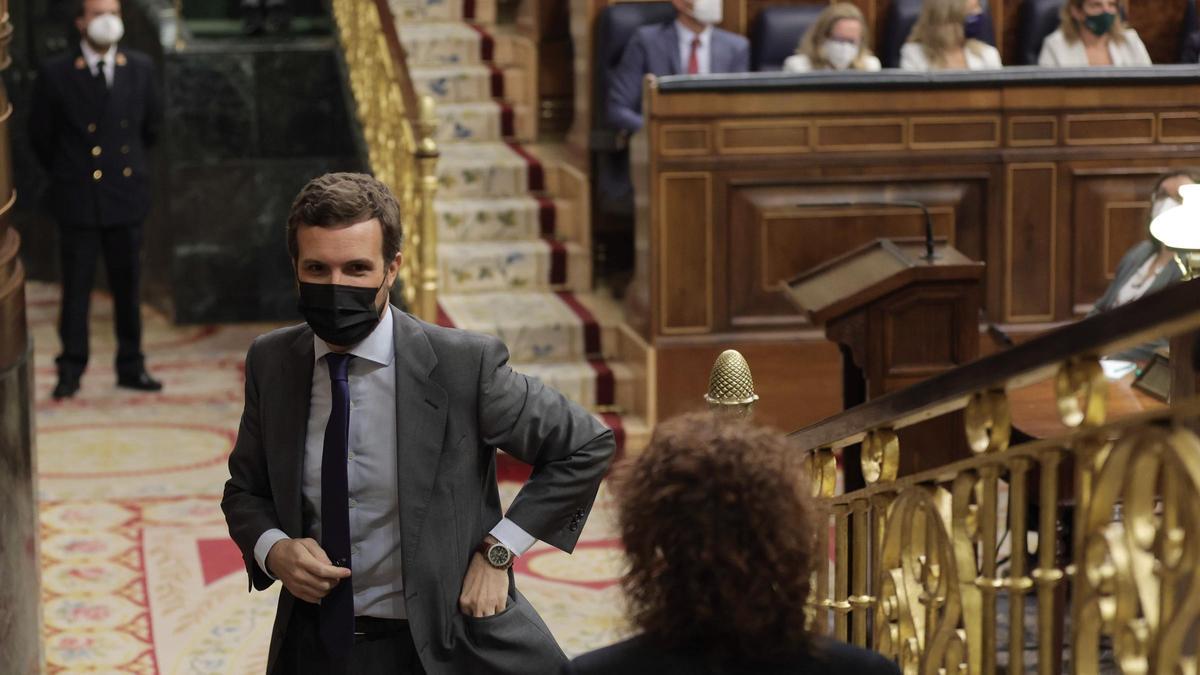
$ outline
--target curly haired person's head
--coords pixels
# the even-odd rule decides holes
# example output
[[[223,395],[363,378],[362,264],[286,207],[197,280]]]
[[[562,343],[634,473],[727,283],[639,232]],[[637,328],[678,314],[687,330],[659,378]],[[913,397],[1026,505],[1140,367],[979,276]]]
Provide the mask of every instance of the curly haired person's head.
[[[624,467],[616,482],[620,527],[631,570],[622,581],[634,625],[664,645],[700,648],[716,661],[768,662],[786,660],[809,645],[805,608],[809,595],[811,574],[821,556],[815,547],[815,520],[802,465],[802,455],[781,433],[710,413],[694,413],[658,425],[646,452]]]

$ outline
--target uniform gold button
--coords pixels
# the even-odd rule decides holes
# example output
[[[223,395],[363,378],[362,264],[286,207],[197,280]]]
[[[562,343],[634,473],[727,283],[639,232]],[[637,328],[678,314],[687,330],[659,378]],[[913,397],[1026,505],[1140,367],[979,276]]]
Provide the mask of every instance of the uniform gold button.
[[[91,151],[92,157],[99,157],[102,153],[102,148],[99,146],[94,146]]]
[[[120,122],[120,127],[124,129],[129,127],[129,123],[127,119],[122,119]]]
[[[94,123],[89,123],[87,126],[87,131],[90,133],[95,133],[97,129],[97,125]]]
[[[131,177],[133,173],[132,169],[129,167],[125,167],[122,172],[125,177]]]
[[[103,174],[101,170],[97,169],[92,174],[94,181],[100,181],[102,178]]]
[[[121,148],[121,153],[124,154],[129,154],[130,150],[130,146],[124,144]]]

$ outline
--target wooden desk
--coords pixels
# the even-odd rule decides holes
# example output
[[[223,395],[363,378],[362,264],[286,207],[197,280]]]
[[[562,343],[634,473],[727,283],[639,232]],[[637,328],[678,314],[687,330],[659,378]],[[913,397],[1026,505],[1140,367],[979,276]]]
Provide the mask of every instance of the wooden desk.
[[[1062,435],[1070,430],[1062,424],[1058,413],[1053,379],[1047,379],[1009,392],[1009,402],[1013,427],[1035,438],[1049,438]],[[1166,404],[1133,387],[1134,376],[1132,372],[1119,380],[1110,380],[1108,384],[1108,420],[1116,420],[1136,413],[1167,408]]]
[[[802,392],[803,402],[763,398],[757,409],[769,423],[792,429],[838,410],[841,393],[832,373],[836,352],[816,346],[822,336],[784,297],[779,283],[874,239],[920,236],[925,221],[909,208],[820,206],[824,204],[916,200],[929,206],[936,235],[972,259],[987,263],[982,302],[987,317],[1020,337],[1081,317],[1106,287],[1123,252],[1144,237],[1152,183],[1169,168],[1200,165],[1200,66],[1167,66],[1156,68],[1057,70],[1018,67],[989,73],[749,75],[649,79],[645,99],[646,127],[633,138],[633,176],[638,199],[637,276],[630,290],[629,321],[656,350],[658,418],[689,408],[706,381],[707,366],[723,348],[755,349],[749,365],[767,390]]]

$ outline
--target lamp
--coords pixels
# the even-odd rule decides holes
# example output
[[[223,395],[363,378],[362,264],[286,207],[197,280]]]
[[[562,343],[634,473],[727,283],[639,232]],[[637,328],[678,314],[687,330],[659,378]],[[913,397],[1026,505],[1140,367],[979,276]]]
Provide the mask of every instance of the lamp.
[[[1176,261],[1183,273],[1185,279],[1189,280],[1200,275],[1200,184],[1188,184],[1178,188],[1184,203],[1162,213],[1150,223],[1150,234],[1155,240],[1175,252]]]

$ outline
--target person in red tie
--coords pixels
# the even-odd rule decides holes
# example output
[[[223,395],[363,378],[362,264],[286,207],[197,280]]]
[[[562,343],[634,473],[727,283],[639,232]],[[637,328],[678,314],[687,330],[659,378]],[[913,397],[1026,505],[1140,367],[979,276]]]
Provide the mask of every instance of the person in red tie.
[[[716,27],[722,20],[722,0],[671,0],[678,14],[673,21],[643,26],[631,37],[615,70],[610,74],[607,107],[608,120],[611,125],[630,133],[637,131],[643,124],[641,111],[642,83],[645,74],[666,75],[705,75],[715,73],[733,73],[749,71],[749,42],[745,37]]]

